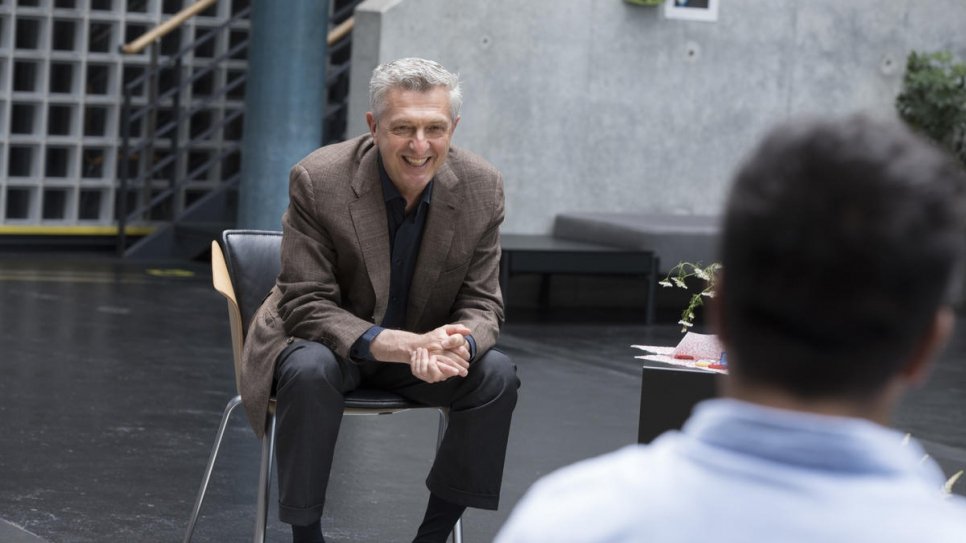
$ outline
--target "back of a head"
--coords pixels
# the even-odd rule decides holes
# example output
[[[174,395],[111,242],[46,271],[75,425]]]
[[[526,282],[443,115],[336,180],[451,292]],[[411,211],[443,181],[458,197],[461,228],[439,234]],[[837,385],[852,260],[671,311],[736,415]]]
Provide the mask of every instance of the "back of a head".
[[[897,122],[877,121],[861,115],[839,120],[802,121],[783,125],[770,133],[737,173],[727,207],[720,253],[724,270],[722,315],[735,375],[747,381],[774,387],[804,398],[852,396],[874,394],[894,375],[913,352],[941,305],[949,303],[960,272],[964,246],[964,204],[966,181],[962,166]]]

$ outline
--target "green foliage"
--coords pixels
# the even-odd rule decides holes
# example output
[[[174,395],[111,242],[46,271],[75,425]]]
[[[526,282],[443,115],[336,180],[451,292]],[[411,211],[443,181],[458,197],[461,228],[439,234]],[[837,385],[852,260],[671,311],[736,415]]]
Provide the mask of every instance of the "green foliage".
[[[715,263],[705,266],[688,262],[681,262],[673,268],[665,279],[658,283],[664,287],[676,287],[688,290],[687,280],[693,276],[704,282],[704,288],[691,296],[688,306],[682,311],[681,320],[677,323],[682,325],[682,333],[692,326],[696,309],[704,304],[704,298],[713,298],[715,293],[715,284],[718,272],[721,268],[721,264]]]
[[[956,62],[950,52],[918,53],[913,51],[908,56],[902,91],[896,99],[896,107],[900,116],[911,126],[947,148],[966,166],[966,63]]]

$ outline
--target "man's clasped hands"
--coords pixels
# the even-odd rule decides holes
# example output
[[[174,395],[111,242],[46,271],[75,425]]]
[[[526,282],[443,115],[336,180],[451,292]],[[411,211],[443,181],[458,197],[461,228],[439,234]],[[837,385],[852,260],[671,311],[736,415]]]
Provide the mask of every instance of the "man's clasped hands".
[[[410,364],[412,374],[423,381],[430,383],[440,382],[455,376],[465,377],[468,372],[471,356],[469,343],[467,339],[471,332],[469,328],[461,324],[447,324],[422,334],[417,334],[400,330],[384,330],[376,336],[371,345],[371,352],[377,360]]]

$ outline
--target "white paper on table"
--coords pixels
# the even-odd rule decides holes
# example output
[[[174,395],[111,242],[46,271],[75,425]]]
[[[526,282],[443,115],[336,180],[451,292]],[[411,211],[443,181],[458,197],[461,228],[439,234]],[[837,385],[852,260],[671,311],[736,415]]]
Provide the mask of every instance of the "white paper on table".
[[[716,335],[687,332],[682,339],[674,349],[672,356],[682,357],[683,356],[689,356],[696,360],[711,360],[718,361],[724,349],[718,340]]]
[[[655,361],[682,367],[695,368],[722,373],[726,373],[725,369],[714,369],[706,367],[709,362],[718,362],[723,348],[715,335],[699,334],[688,331],[676,347],[641,345],[631,345],[631,347],[645,351],[650,354],[636,356],[637,359]],[[683,356],[692,358],[677,358]]]

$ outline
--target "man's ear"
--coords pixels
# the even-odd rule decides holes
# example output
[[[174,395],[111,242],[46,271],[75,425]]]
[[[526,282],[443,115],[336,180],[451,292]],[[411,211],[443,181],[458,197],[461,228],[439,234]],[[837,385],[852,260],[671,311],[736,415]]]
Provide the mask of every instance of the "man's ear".
[[[374,140],[376,139],[376,132],[377,124],[374,116],[372,112],[366,112],[366,121],[368,126],[370,130],[370,133]]]
[[[928,378],[936,358],[944,348],[953,331],[955,320],[954,311],[947,306],[942,306],[937,311],[931,323],[927,328],[917,347],[901,370],[900,375],[909,385],[916,386],[922,385]]]
[[[450,135],[451,137],[455,132],[456,128],[459,123],[461,116],[457,116],[453,122],[453,124],[451,128]]]

